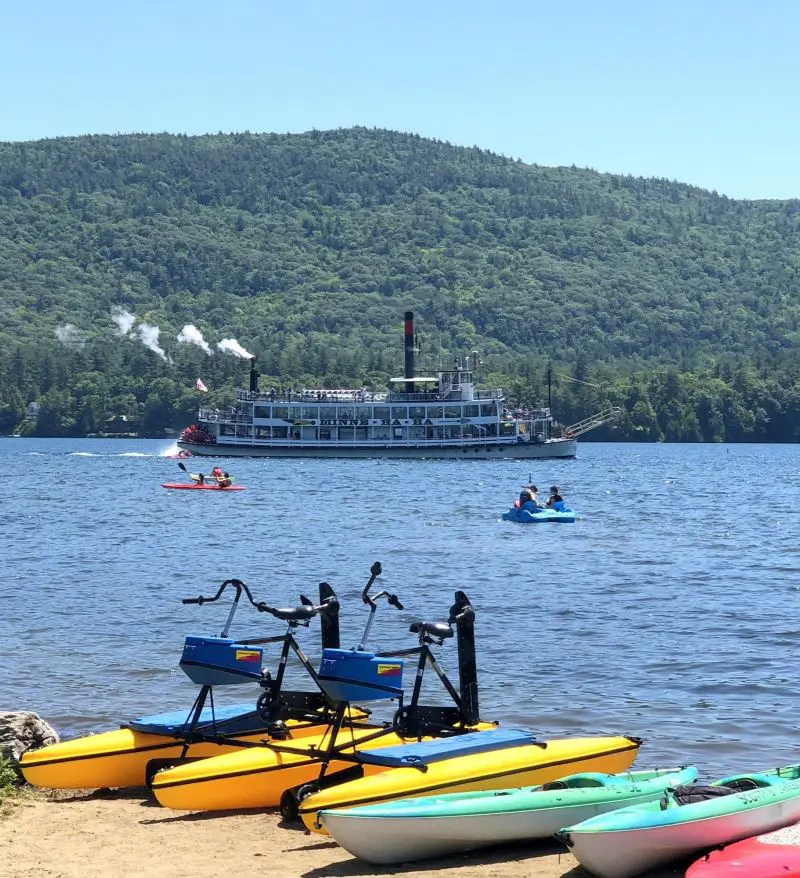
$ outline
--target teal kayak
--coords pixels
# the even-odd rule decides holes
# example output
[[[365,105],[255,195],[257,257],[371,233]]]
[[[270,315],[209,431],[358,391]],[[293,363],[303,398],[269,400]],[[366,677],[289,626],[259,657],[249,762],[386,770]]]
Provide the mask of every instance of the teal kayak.
[[[625,808],[587,820],[556,833],[587,871],[602,878],[630,878],[670,862],[722,845],[790,825],[800,820],[800,766],[793,765],[759,773],[734,775],[707,786],[679,787],[668,790],[662,800]]]
[[[618,774],[588,773],[575,774],[547,784],[521,788],[448,794],[410,798],[346,809],[321,810],[318,820],[335,840],[353,855],[372,863],[391,864],[447,855],[504,842],[548,837],[564,826],[611,810],[660,798],[668,787],[692,783],[698,774],[695,767],[631,771]]]

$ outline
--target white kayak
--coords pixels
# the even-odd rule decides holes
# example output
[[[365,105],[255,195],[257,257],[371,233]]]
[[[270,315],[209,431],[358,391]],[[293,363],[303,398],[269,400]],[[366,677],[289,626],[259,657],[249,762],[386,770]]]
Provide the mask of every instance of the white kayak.
[[[375,864],[394,864],[447,855],[505,842],[549,837],[563,827],[624,806],[657,800],[669,786],[692,783],[698,774],[695,767],[631,771],[618,774],[581,773],[539,786],[503,790],[470,792],[411,798],[352,808],[321,810],[319,822],[339,844],[356,857]]]

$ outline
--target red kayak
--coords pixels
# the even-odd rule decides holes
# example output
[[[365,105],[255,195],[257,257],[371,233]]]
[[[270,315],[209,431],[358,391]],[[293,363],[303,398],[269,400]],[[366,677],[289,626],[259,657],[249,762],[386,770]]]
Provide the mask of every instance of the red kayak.
[[[734,843],[712,851],[695,862],[686,872],[686,878],[784,878],[793,874],[800,875],[800,823],[789,827]]]
[[[208,484],[169,483],[167,483],[160,486],[167,489],[188,490],[200,490],[224,492],[241,491],[246,490],[246,487],[234,485],[223,487],[218,485]]]

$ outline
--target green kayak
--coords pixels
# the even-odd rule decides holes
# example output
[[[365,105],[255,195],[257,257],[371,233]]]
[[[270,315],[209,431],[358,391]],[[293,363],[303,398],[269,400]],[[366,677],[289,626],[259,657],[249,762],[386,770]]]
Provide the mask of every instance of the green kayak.
[[[567,845],[586,871],[603,878],[627,878],[645,873],[666,863],[725,844],[781,828],[800,821],[800,765],[792,765],[758,773],[733,775],[706,786],[675,787],[667,791],[661,800],[624,808],[585,821],[562,830],[556,835]]]
[[[695,767],[623,772],[619,774],[581,773],[539,786],[493,791],[481,791],[409,798],[353,808],[321,810],[319,821],[335,840],[353,855],[373,863],[388,864],[431,858],[510,841],[548,837],[563,827],[613,809],[659,799],[668,787],[692,783],[698,774]]]

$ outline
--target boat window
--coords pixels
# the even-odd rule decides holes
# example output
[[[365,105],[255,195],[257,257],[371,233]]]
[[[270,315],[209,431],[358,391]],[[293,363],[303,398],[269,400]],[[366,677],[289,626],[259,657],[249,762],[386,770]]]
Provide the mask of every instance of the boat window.
[[[352,441],[354,437],[354,427],[345,427],[341,426],[343,427],[339,427],[339,440]]]
[[[252,427],[247,425],[238,425],[236,429],[236,436],[246,438],[252,437]]]
[[[367,427],[357,427],[355,430],[355,439],[359,441],[366,441],[368,437],[367,434]]]
[[[284,426],[285,427],[273,427],[272,432],[273,438],[278,439],[286,439],[288,435],[288,428]]]
[[[286,419],[289,417],[288,412],[288,406],[273,406],[273,418],[280,419]]]
[[[403,432],[404,432],[402,427],[394,427],[393,432],[393,439],[403,440]]]
[[[444,418],[461,418],[461,406],[448,405],[444,407]]]
[[[493,403],[485,403],[481,404],[481,416],[488,417],[495,416],[497,412],[496,403],[492,402]]]
[[[336,419],[338,415],[336,407],[328,406],[322,406],[320,409],[320,418],[326,420],[331,420]]]
[[[404,406],[397,407],[396,405],[391,408],[391,419],[408,419],[408,408]]]
[[[373,438],[376,440],[388,440],[390,437],[390,428],[387,426],[379,426],[373,428]]]
[[[423,406],[411,406],[409,409],[409,417],[415,419],[420,419],[426,417],[426,408]]]
[[[478,417],[480,408],[476,403],[471,405],[464,405],[464,416],[472,418],[474,417]]]
[[[271,406],[266,406],[256,405],[254,408],[254,417],[258,419],[269,419],[271,416]]]
[[[503,436],[515,435],[516,431],[516,427],[515,423],[511,422],[503,422],[500,426],[500,435]]]
[[[219,430],[220,428],[220,435],[225,436],[234,436],[236,431],[235,430],[235,426],[227,424],[221,424]]]
[[[462,439],[462,429],[460,425],[458,426],[449,426],[445,427],[445,438],[450,439]]]
[[[427,409],[427,417],[431,419],[441,419],[443,416],[443,410],[442,406],[428,406]]]
[[[328,427],[324,427],[319,429],[319,440],[331,440],[331,429]]]
[[[373,412],[373,418],[383,420],[389,419],[390,415],[390,410],[388,406],[375,406]]]
[[[371,416],[371,406],[355,406],[355,417],[358,419],[369,419]]]
[[[354,417],[354,406],[343,406],[337,409],[337,418],[347,420],[352,420]]]
[[[319,408],[316,406],[302,406],[301,411],[301,419],[317,419],[319,416]]]
[[[255,433],[256,439],[268,439],[272,438],[272,427],[256,427]]]

